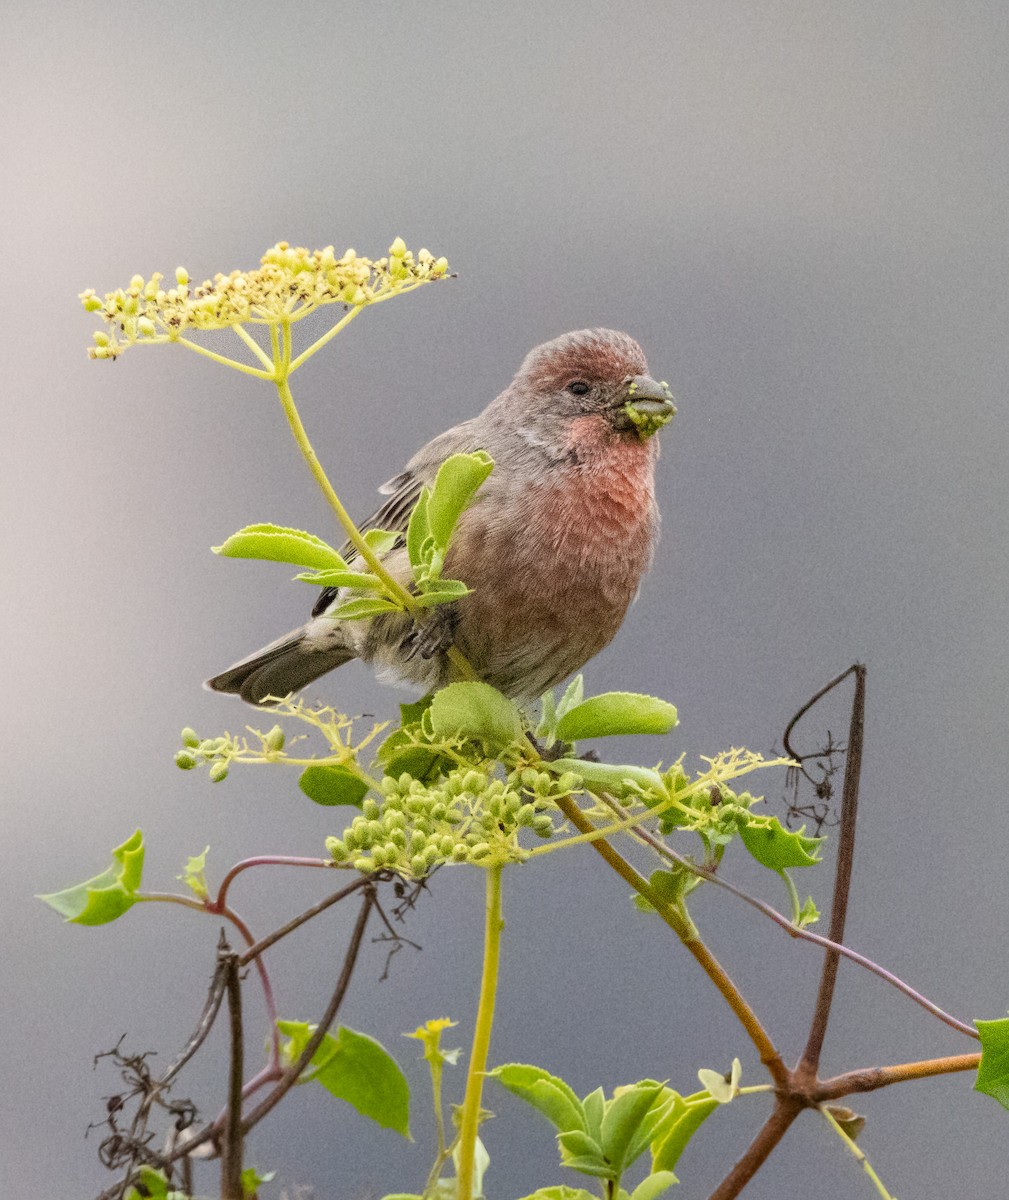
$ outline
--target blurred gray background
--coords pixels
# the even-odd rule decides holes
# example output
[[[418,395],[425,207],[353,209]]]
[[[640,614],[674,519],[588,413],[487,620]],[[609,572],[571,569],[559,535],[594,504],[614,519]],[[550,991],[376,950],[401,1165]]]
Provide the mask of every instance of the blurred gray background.
[[[212,967],[216,922],[151,905],[102,930],[67,927],[30,897],[94,874],[138,823],[148,836],[148,885],[168,889],[188,856],[211,844],[211,874],[254,852],[318,854],[341,815],[312,806],[281,771],[238,770],[219,788],[173,767],[179,729],[237,730],[255,714],[200,689],[201,680],[298,622],[311,598],[285,568],[216,559],[207,549],[244,523],[267,519],[331,533],[328,515],[295,450],[271,390],[180,350],[134,350],[113,366],[85,359],[93,325],[75,295],[184,263],[196,279],[255,262],[275,239],[381,255],[395,235],[448,256],[459,278],[367,313],[295,379],[305,421],[348,507],[365,516],[381,483],[428,437],[474,412],[506,384],[529,347],[568,329],[598,324],[629,330],[676,393],[681,413],[664,436],[659,485],[665,532],[656,567],[616,642],[587,668],[589,687],[650,690],[680,705],[680,730],[612,754],[689,759],[738,743],[770,751],[789,716],[816,688],[857,658],[869,663],[868,742],[849,938],[963,1018],[1002,1016],[1009,1002],[1004,926],[1009,809],[1002,780],[1009,678],[1006,535],[1008,13],[1001,3],[642,2],[264,4],[8,6],[1,92],[4,375],[3,421],[4,857],[0,1194],[86,1199],[109,1182],[83,1133],[118,1080],[90,1057],[118,1041],[169,1058],[189,1034]],[[691,1091],[695,1069],[743,1058],[745,1083],[765,1081],[749,1045],[692,961],[586,851],[545,858],[508,878],[504,970],[492,1060],[542,1063],[584,1091],[653,1075]],[[901,1197],[1003,1197],[1009,1116],[960,1075],[863,1097],[865,1151]],[[382,985],[383,948],[369,946],[342,1017],[393,1047],[423,1097],[424,1077],[400,1033],[435,1015],[456,1017],[455,1044],[468,1045],[479,969],[481,878],[445,870],[407,929],[424,951],[402,953]],[[279,1175],[267,1193],[350,1200],[420,1187],[429,1162],[430,1123],[418,1116],[413,1147],[305,1089],[254,1133],[250,1161]],[[722,894],[695,903],[700,926],[790,1057],[801,1048],[819,958]],[[974,1044],[845,964],[823,1063],[827,1071],[969,1051]],[[806,1116],[746,1192],[751,1199],[869,1197],[872,1186],[824,1125]],[[508,1200],[563,1178],[548,1127],[500,1091],[488,1096],[489,1196]],[[272,955],[283,1013],[312,1020],[330,989],[352,914],[335,911]],[[719,1114],[680,1161],[681,1196],[704,1197],[747,1143],[769,1106],[758,1097]],[[244,880],[233,899],[258,930],[300,910],[333,881],[281,870]],[[352,664],[314,691],[349,712],[392,716],[401,697]],[[217,1045],[182,1085],[212,1114],[223,1100]],[[843,696],[808,728],[804,746],[847,727]],[[785,903],[734,854],[726,873]],[[799,883],[828,901],[828,868]],[[780,813],[781,775],[760,781]]]

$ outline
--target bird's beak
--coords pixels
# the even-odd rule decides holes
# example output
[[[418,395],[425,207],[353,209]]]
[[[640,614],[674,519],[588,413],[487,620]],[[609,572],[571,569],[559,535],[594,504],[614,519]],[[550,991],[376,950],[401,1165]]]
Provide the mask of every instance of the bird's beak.
[[[627,386],[627,400],[623,407],[623,411],[631,424],[636,428],[640,438],[644,440],[650,437],[670,421],[677,412],[668,384],[658,382],[645,374],[633,378]]]

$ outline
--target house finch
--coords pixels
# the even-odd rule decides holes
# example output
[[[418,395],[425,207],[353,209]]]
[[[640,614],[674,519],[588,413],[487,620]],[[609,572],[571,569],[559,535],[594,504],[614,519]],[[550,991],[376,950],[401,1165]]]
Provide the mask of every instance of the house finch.
[[[481,678],[511,698],[533,699],[579,668],[613,639],[652,559],[660,522],[654,496],[654,469],[659,450],[653,434],[676,412],[667,388],[650,377],[642,349],[626,333],[596,329],[568,333],[531,351],[510,385],[478,415],[435,437],[411,459],[404,471],[379,489],[390,497],[362,527],[404,531],[421,488],[432,483],[441,463],[454,453],[484,450],[494,459],[494,470],[460,518],[445,562],[445,577],[463,580],[473,591],[456,601],[431,609],[421,629],[407,613],[392,613],[346,622],[326,615],[348,596],[331,588],[322,592],[309,622],[207,682],[209,687],[257,704],[298,691],[314,679],[356,657],[375,665],[381,673],[431,690],[454,678],[445,650],[454,642]],[[406,550],[400,543],[382,561],[391,574],[407,586],[412,577]]]

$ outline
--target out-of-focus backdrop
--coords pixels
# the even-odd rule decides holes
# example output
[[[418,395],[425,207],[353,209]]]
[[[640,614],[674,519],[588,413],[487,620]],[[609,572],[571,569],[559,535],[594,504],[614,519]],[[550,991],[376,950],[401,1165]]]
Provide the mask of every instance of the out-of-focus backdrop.
[[[66,927],[32,897],[100,871],[111,847],[142,825],[151,886],[171,887],[187,856],[211,844],[211,874],[256,851],[317,854],[341,815],[312,805],[280,771],[238,770],[220,787],[173,767],[179,729],[237,730],[255,714],[200,687],[202,679],[300,621],[310,595],[284,568],[215,559],[208,548],[247,522],[269,519],[330,534],[329,517],[297,454],[270,389],[177,349],[136,349],[111,366],[84,357],[94,326],[75,296],[184,263],[195,279],[255,262],[275,239],[381,255],[395,235],[449,257],[460,278],[368,312],[296,377],[304,418],[334,480],[357,515],[419,444],[493,398],[531,346],[571,328],[605,324],[633,333],[679,400],[658,472],[665,533],[656,565],[616,642],[587,668],[590,688],[652,691],[680,705],[676,734],[612,752],[691,760],[736,743],[770,751],[793,710],[854,659],[869,664],[868,744],[848,940],[963,1017],[999,1017],[1009,1004],[1005,941],[1009,807],[1002,770],[1009,689],[1007,502],[1009,16],[1001,3],[596,2],[285,5],[250,3],[10,8],[0,84],[3,383],[3,901],[0,1194],[26,1200],[89,1197],[109,1183],[84,1132],[119,1082],[91,1056],[117,1042],[169,1058],[189,1034],[212,966],[217,926],[186,911],[145,906],[107,929]],[[743,1058],[745,1083],[764,1081],[751,1048],[693,963],[585,849],[513,872],[493,1061],[530,1060],[563,1074],[582,1092],[651,1075],[690,1091],[695,1070]],[[860,1098],[864,1146],[882,1177],[901,1197],[1003,1197],[1009,1116],[960,1075]],[[443,871],[407,929],[424,951],[401,953],[380,985],[384,948],[369,947],[342,1018],[394,1047],[422,1096],[425,1079],[400,1033],[435,1015],[456,1017],[455,1043],[468,1046],[478,974],[482,882],[473,872]],[[254,1133],[250,1161],[279,1174],[267,1196],[349,1200],[421,1188],[430,1146],[410,1145],[304,1090]],[[819,957],[721,894],[702,896],[696,919],[790,1057],[801,1048]],[[828,1071],[972,1050],[974,1045],[845,963],[824,1060]],[[745,1194],[753,1199],[868,1197],[872,1186],[821,1121],[802,1119]],[[507,1200],[563,1178],[549,1129],[501,1091],[488,1095],[489,1195]],[[285,1015],[312,1020],[328,993],[352,917],[336,912],[272,956]],[[683,1196],[705,1196],[747,1142],[768,1108],[759,1097],[720,1113],[680,1162]],[[316,873],[278,872],[236,886],[235,901],[259,929],[321,895]],[[400,696],[353,664],[312,691],[351,713],[392,714]],[[223,1101],[218,1058],[183,1084],[212,1114]],[[807,734],[845,736],[846,712],[839,700]],[[781,900],[734,855],[726,872]],[[806,884],[827,905],[827,868]],[[781,775],[762,781],[780,813]]]

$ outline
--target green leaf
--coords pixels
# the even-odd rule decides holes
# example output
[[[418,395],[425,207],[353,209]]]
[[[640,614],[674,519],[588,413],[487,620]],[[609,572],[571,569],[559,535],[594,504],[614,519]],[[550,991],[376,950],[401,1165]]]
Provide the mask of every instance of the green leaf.
[[[259,524],[246,527],[232,535],[221,545],[213,548],[214,553],[224,556],[282,562],[320,570],[346,570],[347,564],[338,552],[321,539],[304,531],[270,524]]]
[[[618,1089],[611,1101],[607,1104],[601,1131],[601,1144],[605,1157],[620,1174],[630,1163],[627,1157],[627,1151],[641,1123],[663,1091],[664,1084],[649,1081]]]
[[[425,608],[453,601],[470,594],[471,590],[462,581],[440,579],[434,584],[429,586],[428,590],[422,590],[417,594],[416,599],[418,606]]]
[[[323,587],[377,589],[382,587],[382,581],[375,575],[368,573],[345,570],[326,570],[315,573],[302,573],[295,576],[295,580]]]
[[[776,817],[756,817],[751,815],[740,827],[739,834],[745,847],[759,864],[776,871],[796,867],[814,866],[819,860],[817,849],[824,838],[803,836],[804,826],[795,832],[785,830]]]
[[[433,697],[433,693],[427,693],[415,702],[403,703],[399,704],[401,725],[405,726],[417,724],[430,707]]]
[[[553,691],[550,690],[543,694],[540,701],[541,705],[541,711],[540,720],[535,731],[535,736],[548,748],[552,747],[556,739],[557,709]]]
[[[205,877],[206,858],[210,848],[209,844],[200,855],[189,857],[183,874],[177,878],[187,886],[201,900],[205,900],[209,896],[209,891]]]
[[[560,1148],[562,1165],[596,1177],[615,1178],[618,1173],[606,1159],[599,1144],[583,1130],[578,1129],[558,1133],[557,1140]]]
[[[138,828],[133,835],[112,851],[113,863],[105,872],[83,883],[62,891],[37,897],[63,916],[67,922],[90,926],[108,923],[123,915],[136,901],[135,893],[141,883],[144,855],[143,834]]]
[[[425,545],[431,537],[428,515],[428,506],[431,492],[429,488],[423,487],[415,504],[408,523],[406,541],[409,560],[415,571],[425,565],[424,551]]]
[[[493,460],[485,451],[479,451],[472,453],[451,455],[439,468],[427,507],[428,528],[437,545],[444,551],[447,547],[459,517],[468,506],[479,488],[493,470]]]
[[[799,913],[799,917],[797,922],[798,928],[805,928],[818,922],[820,915],[819,911],[812,897],[808,896]]]
[[[582,1107],[585,1119],[585,1127],[588,1133],[598,1142],[601,1138],[602,1123],[605,1110],[605,1096],[602,1088],[598,1087],[584,1098],[582,1102]]]
[[[582,1188],[575,1188],[564,1185],[556,1185],[539,1189],[535,1192],[521,1199],[523,1200],[598,1200],[595,1195]]]
[[[363,800],[368,791],[368,784],[345,766],[333,764],[314,764],[305,768],[300,777],[298,783],[303,793],[316,803],[325,806],[349,805],[360,808]]]
[[[598,763],[572,758],[543,762],[544,768],[558,774],[570,771],[580,775],[588,788],[605,790],[620,798],[630,794],[637,795],[643,790],[652,796],[662,798],[666,797],[666,789],[661,776],[657,771],[639,766]]]
[[[630,1200],[655,1200],[671,1186],[679,1181],[672,1171],[665,1170],[652,1173],[643,1180],[631,1193]]]
[[[652,696],[621,692],[611,692],[598,695],[567,708],[557,723],[557,737],[568,742],[597,737],[638,734],[666,734],[677,725],[677,710],[672,704]]]
[[[461,738],[481,740],[490,751],[497,751],[521,740],[523,733],[521,717],[515,705],[494,688],[484,682],[460,682],[447,685],[435,693],[430,709],[430,714],[434,736],[441,739]]]
[[[585,1128],[582,1106],[576,1094],[565,1081],[536,1066],[514,1063],[500,1066],[487,1074],[508,1090],[538,1110],[561,1132]]]
[[[704,1121],[720,1106],[717,1100],[710,1099],[693,1102],[687,1105],[682,1115],[665,1135],[652,1145],[652,1170],[654,1174],[664,1170],[672,1171],[691,1138]]]
[[[394,548],[397,542],[401,541],[403,536],[401,532],[373,528],[364,533],[364,539],[377,556],[382,557]]]
[[[583,677],[580,673],[573,679],[564,692],[556,708],[557,718],[562,717],[569,710],[582,702],[584,695],[584,684]]]
[[[261,1185],[272,1181],[276,1177],[276,1172],[268,1172],[262,1175],[253,1167],[248,1167],[241,1172],[240,1180],[244,1197],[251,1197],[255,1196]]]
[[[335,1037],[327,1033],[311,1061],[314,1069],[309,1076],[334,1096],[351,1104],[358,1112],[385,1128],[389,1128],[409,1139],[409,1088],[400,1066],[377,1040],[341,1025]],[[285,1060],[292,1063],[304,1049],[316,1027],[303,1022],[277,1021],[278,1030],[291,1040],[284,1048]]]
[[[641,1122],[627,1150],[627,1162],[633,1162],[654,1142],[669,1130],[685,1109],[683,1098],[676,1092],[667,1086],[663,1085],[660,1093],[649,1111]]]
[[[336,608],[326,612],[326,616],[338,619],[353,620],[364,618],[388,612],[401,611],[400,606],[391,600],[376,598],[361,598],[347,601]]]
[[[991,1096],[1005,1108],[1009,1109],[1009,1017],[995,1020],[974,1020],[981,1040],[982,1052],[974,1089]]]

